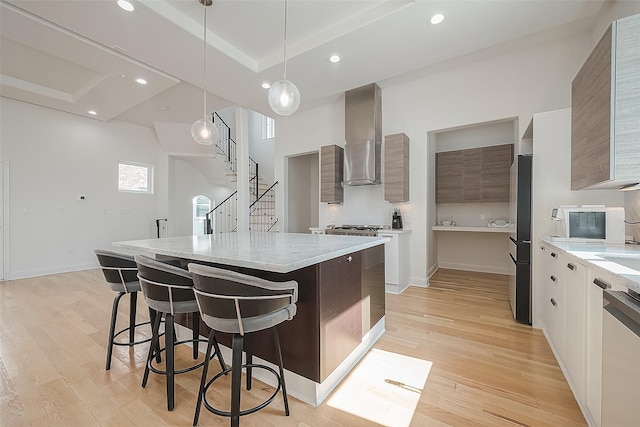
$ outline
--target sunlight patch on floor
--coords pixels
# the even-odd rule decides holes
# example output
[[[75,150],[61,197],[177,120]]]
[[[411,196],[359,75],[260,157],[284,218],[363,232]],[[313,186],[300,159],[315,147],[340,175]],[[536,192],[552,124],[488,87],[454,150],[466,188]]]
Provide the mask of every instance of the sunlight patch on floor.
[[[432,366],[432,362],[376,349],[371,349],[350,374],[334,392],[326,403],[330,406],[384,426],[403,427],[408,427],[410,423]]]

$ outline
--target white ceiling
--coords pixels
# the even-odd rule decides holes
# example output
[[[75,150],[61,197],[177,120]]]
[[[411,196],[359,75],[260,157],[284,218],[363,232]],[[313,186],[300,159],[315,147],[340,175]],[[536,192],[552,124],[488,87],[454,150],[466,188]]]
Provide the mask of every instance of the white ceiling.
[[[86,110],[95,109],[99,120],[124,120],[152,127],[154,122],[190,123],[202,115],[203,59],[202,26],[204,7],[196,0],[132,0],[137,9],[131,14],[118,8],[115,0],[0,0],[0,95],[89,117]],[[302,95],[301,109],[342,96],[344,91],[373,82],[380,84],[418,73],[424,69],[473,57],[472,53],[520,43],[543,32],[549,34],[582,31],[590,27],[605,0],[446,0],[289,0],[287,30],[287,78],[298,86]],[[207,81],[209,110],[218,110],[234,104],[273,116],[260,83],[279,80],[283,74],[284,0],[214,0],[214,5],[207,8]],[[444,12],[447,20],[438,26],[428,25],[428,19],[434,12]],[[343,59],[338,65],[327,61],[330,54],[340,54]],[[133,82],[140,75],[149,82],[145,87]]]

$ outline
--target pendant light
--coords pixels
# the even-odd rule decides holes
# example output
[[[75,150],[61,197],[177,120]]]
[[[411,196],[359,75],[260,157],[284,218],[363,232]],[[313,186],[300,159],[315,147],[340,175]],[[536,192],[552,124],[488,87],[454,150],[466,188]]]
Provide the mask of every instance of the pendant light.
[[[191,134],[195,141],[203,145],[211,145],[217,142],[219,133],[217,128],[211,120],[207,116],[206,98],[207,96],[206,73],[206,32],[206,15],[207,7],[212,5],[213,0],[198,0],[204,7],[203,40],[203,118],[195,121],[191,128]]]
[[[268,101],[270,106],[275,113],[284,116],[289,116],[296,112],[300,104],[300,93],[296,85],[286,79],[286,41],[287,19],[287,0],[284,0],[284,74],[283,79],[272,84],[268,93]]]

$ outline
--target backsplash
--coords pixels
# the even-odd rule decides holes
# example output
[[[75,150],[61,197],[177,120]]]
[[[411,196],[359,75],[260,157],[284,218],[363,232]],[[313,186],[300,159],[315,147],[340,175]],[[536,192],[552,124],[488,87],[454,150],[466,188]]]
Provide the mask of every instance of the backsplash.
[[[640,221],[640,191],[630,191],[625,194],[625,216],[627,221],[637,222]],[[636,242],[640,242],[640,224],[627,224],[625,227],[625,234],[634,236],[634,239]]]

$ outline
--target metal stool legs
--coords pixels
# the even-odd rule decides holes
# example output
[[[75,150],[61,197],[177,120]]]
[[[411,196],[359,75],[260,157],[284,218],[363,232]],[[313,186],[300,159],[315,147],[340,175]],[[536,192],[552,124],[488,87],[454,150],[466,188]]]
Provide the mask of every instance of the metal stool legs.
[[[141,326],[152,323],[150,322],[144,322],[136,325],[137,292],[130,292],[129,323],[128,327],[117,332],[115,332],[119,306],[120,301],[123,296],[127,294],[126,292],[119,292],[114,299],[112,308],[109,332],[105,370],[110,370],[114,344],[115,345],[126,346],[132,347],[131,346],[151,341],[151,338],[144,339],[136,342],[135,339],[135,328]],[[129,332],[129,338],[128,342],[116,342],[114,338],[127,331]],[[150,311],[150,317],[152,317],[151,310]]]
[[[174,316],[170,313],[165,313],[164,319],[165,325],[165,348],[160,348],[160,325],[162,317],[162,313],[157,313],[153,326],[153,334],[152,341],[147,358],[142,383],[142,388],[146,387],[148,380],[150,371],[166,376],[167,410],[172,411],[175,406],[175,375],[191,371],[203,366],[206,371],[209,361],[214,357],[218,357],[222,370],[226,369],[225,363],[217,342],[213,336],[213,344],[215,347],[215,353],[210,355],[210,347],[208,350],[203,361],[192,366],[178,370],[175,369],[175,353],[174,349],[175,345],[189,342],[193,344],[193,359],[197,360],[199,355],[198,348],[198,343],[205,340],[199,339],[199,314],[194,312],[194,325],[192,331],[192,339],[187,340],[177,341],[175,332],[174,321]],[[159,362],[161,352],[166,351],[165,364],[165,369],[163,370],[156,368],[152,365],[154,357]]]
[[[289,416],[289,410],[279,338],[276,327],[271,327],[276,351],[279,373],[267,366],[252,363],[252,351],[250,341],[247,346],[247,363],[242,364],[242,354],[245,347],[244,337],[239,334],[233,334],[232,343],[232,367],[224,369],[207,382],[208,367],[206,363],[203,371],[194,415],[193,426],[197,426],[202,404],[211,412],[221,416],[230,417],[231,427],[238,427],[240,417],[256,412],[265,407],[274,400],[280,390],[282,390],[286,417]],[[240,410],[242,371],[244,367],[247,372],[247,389],[251,389],[251,378],[253,368],[264,369],[271,372],[276,378],[278,383],[273,394],[262,403],[250,409]],[[231,384],[231,400],[230,411],[223,411],[212,406],[207,402],[206,393],[209,387],[219,378],[230,372],[232,373]],[[206,355],[210,353],[213,345],[218,352],[218,345],[212,329],[209,339]]]

